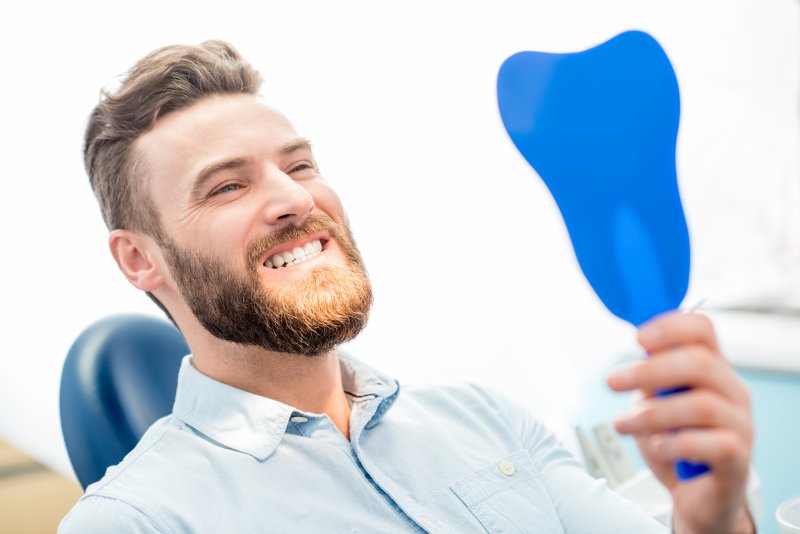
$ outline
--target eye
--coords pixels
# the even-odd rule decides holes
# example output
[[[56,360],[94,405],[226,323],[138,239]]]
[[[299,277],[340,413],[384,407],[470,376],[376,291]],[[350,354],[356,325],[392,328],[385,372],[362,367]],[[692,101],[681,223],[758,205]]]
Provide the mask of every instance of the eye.
[[[314,170],[314,167],[310,164],[306,162],[303,162],[293,167],[289,172],[289,174],[302,171],[309,170]]]
[[[213,191],[209,196],[214,196],[225,193],[237,190],[242,186],[236,183],[229,183]]]

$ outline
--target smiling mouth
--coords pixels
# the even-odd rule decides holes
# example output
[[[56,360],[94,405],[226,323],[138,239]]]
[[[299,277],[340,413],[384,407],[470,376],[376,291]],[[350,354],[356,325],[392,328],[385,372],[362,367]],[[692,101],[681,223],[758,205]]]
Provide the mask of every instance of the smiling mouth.
[[[268,268],[275,269],[288,267],[302,263],[311,259],[321,254],[327,241],[324,239],[314,239],[301,246],[297,246],[291,249],[271,255],[266,260],[263,265]]]

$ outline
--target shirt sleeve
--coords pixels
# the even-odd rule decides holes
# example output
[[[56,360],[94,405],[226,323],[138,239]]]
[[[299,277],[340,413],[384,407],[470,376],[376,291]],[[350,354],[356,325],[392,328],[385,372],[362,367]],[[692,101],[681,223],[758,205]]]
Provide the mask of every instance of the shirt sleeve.
[[[605,480],[596,479],[589,475],[578,460],[560,444],[555,435],[525,409],[493,391],[501,412],[508,423],[521,438],[549,493],[566,533],[617,534],[621,532],[634,532],[644,534],[669,532],[666,527],[640,510],[635,504],[608,488]]]
[[[158,527],[149,517],[137,508],[117,499],[98,496],[88,496],[81,499],[64,518],[58,528],[58,534],[103,534],[111,532],[123,534],[161,534],[167,532]]]

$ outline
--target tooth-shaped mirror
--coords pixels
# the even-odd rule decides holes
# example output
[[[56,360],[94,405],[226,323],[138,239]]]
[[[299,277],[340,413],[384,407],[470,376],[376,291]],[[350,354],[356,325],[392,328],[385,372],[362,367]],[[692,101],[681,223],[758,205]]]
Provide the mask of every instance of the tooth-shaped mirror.
[[[690,252],[688,232],[677,185],[675,152],[680,106],[677,80],[665,52],[649,34],[631,30],[587,51],[561,54],[523,51],[508,58],[500,68],[497,86],[499,109],[503,124],[516,147],[549,188],[564,218],[580,267],[597,295],[612,313],[637,326],[660,313],[678,308],[686,293],[689,278]],[[678,470],[680,478],[691,478],[708,468],[679,461]]]

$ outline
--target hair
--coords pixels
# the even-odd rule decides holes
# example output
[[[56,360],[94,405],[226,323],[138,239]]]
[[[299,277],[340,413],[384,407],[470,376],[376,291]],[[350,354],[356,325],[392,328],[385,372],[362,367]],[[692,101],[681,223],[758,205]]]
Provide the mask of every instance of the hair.
[[[154,237],[160,236],[160,222],[152,201],[146,192],[144,171],[136,154],[135,141],[152,128],[158,119],[171,112],[186,108],[209,96],[223,94],[257,94],[261,84],[261,77],[239,54],[230,44],[215,39],[198,45],[172,45],[154,51],[135,64],[115,92],[102,91],[100,101],[91,114],[85,134],[84,161],[89,180],[100,206],[105,223],[110,230],[125,229],[143,232]]]
[[[137,62],[124,78],[116,91],[102,90],[100,101],[91,113],[85,133],[84,162],[91,186],[99,203],[104,221],[109,230],[124,229],[146,233],[162,244],[163,234],[159,216],[146,187],[146,174],[135,146],[136,140],[152,128],[158,119],[171,112],[186,108],[209,96],[224,94],[257,94],[262,82],[260,75],[239,54],[233,46],[223,41],[214,40],[195,45],[173,45],[158,49]],[[162,304],[149,293],[151,298],[170,316]]]

